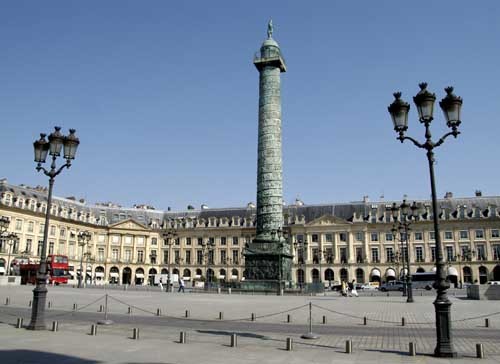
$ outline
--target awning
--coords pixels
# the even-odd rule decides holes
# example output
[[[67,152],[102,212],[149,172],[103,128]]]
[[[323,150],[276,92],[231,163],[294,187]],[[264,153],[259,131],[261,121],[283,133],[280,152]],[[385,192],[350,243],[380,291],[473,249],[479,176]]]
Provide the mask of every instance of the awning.
[[[448,270],[448,276],[457,276],[458,278],[458,273],[457,269],[453,267],[449,267]]]
[[[408,271],[405,267],[402,271],[403,276],[404,275],[407,275],[408,273]]]
[[[236,279],[239,277],[236,275],[232,275],[232,279]]]
[[[75,272],[71,271],[69,273],[73,278],[75,276]]]
[[[110,277],[117,278],[119,277],[119,273],[115,272],[110,272]]]
[[[0,267],[0,273],[5,273],[5,268],[4,267]]]
[[[381,275],[381,274],[380,270],[376,269],[373,269],[371,272],[371,276],[376,276],[380,277]]]
[[[196,280],[197,279],[201,278],[201,275],[195,275]]]
[[[435,268],[434,266],[432,269],[432,272],[436,272],[437,270],[436,266]]]
[[[95,272],[95,277],[104,277],[104,272]]]
[[[142,273],[136,273],[135,277],[138,278],[144,278],[144,274]]]
[[[386,273],[386,277],[396,277],[396,273],[394,269],[388,268],[390,269],[387,269]]]
[[[92,275],[92,273],[91,272],[87,272],[86,275],[86,276],[91,277]]]
[[[219,275],[219,279],[225,279],[225,275]]]

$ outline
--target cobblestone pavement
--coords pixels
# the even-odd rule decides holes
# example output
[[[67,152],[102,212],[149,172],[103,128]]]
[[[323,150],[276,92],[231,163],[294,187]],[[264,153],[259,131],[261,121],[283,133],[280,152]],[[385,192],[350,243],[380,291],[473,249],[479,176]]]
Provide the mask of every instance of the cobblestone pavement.
[[[50,287],[48,299],[52,307],[46,311],[48,325],[53,320],[59,320],[59,333],[41,333],[13,329],[17,317],[23,317],[28,324],[30,313],[28,303],[32,296],[32,287],[9,287],[0,289],[0,338],[0,350],[7,353],[16,350],[41,350],[106,362],[126,363],[131,362],[174,363],[212,362],[223,363],[227,360],[233,362],[306,362],[322,363],[333,362],[447,362],[430,356],[435,345],[433,296],[415,296],[416,302],[408,305],[401,296],[369,296],[344,298],[332,293],[326,296],[274,296],[176,293],[87,289],[76,289],[68,287]],[[500,362],[500,305],[494,301],[470,301],[460,297],[451,297],[454,340],[455,348],[461,358],[452,362],[475,359],[476,343],[483,343],[487,362]],[[110,326],[99,326],[98,337],[89,336],[90,325],[104,316],[98,311],[107,293],[110,316],[116,323]],[[302,340],[299,335],[308,332],[309,304],[312,308],[313,329],[320,337],[315,340]],[[230,335],[233,331],[239,334],[238,348],[229,348]],[[414,358],[407,356],[409,342],[415,342],[419,355]],[[189,345],[176,344],[180,331],[187,331]],[[294,354],[284,350],[287,336],[294,339]],[[139,341],[129,340],[133,327],[138,327],[142,333]],[[352,339],[354,354],[344,354],[345,342]],[[254,322],[249,318],[253,312],[257,318]],[[78,305],[77,312],[72,311],[74,302]],[[189,318],[184,318],[186,309],[191,313]],[[135,354],[130,356],[122,354],[130,350]],[[156,316],[157,308],[161,308],[161,317]],[[489,319],[489,327],[485,328],[485,318]],[[223,312],[223,320],[219,320],[219,312]],[[291,315],[291,323],[287,323],[287,315]],[[363,317],[367,317],[367,326],[363,322]],[[404,316],[405,326],[400,322]],[[9,305],[4,304],[9,297]]]

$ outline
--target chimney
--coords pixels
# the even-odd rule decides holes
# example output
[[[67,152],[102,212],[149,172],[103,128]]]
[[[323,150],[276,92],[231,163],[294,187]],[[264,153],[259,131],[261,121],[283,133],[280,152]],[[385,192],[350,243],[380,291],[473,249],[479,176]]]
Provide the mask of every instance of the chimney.
[[[475,193],[476,198],[477,197],[481,197],[482,195],[482,191],[480,190],[476,190]]]
[[[444,197],[445,199],[449,199],[453,198],[453,193],[448,191],[449,192],[446,192]]]
[[[368,203],[369,201],[369,197],[370,196],[367,195],[363,196],[363,201],[364,203]]]

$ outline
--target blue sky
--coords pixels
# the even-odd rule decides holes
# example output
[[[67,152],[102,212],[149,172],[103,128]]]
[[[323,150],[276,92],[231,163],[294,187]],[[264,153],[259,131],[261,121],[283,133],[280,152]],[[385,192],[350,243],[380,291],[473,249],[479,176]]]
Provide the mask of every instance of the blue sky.
[[[352,202],[367,194],[372,199],[427,198],[431,195],[425,152],[396,140],[387,109],[398,89],[409,103],[423,80],[440,100],[444,95],[443,88],[451,84],[464,100],[460,138],[449,140],[435,152],[438,196],[450,190],[457,196],[471,196],[477,188],[487,195],[499,195],[500,103],[499,70],[500,2],[492,0],[479,2],[461,1],[418,2],[376,1],[273,2],[199,1],[186,2],[162,1],[4,1],[0,6],[0,122],[2,134],[0,175],[15,184],[47,185],[47,178],[34,170],[32,143],[40,132],[50,132],[54,125],[76,129],[82,143],[73,167],[56,178],[55,195],[85,197],[89,202],[111,201],[127,206],[144,202],[165,210],[169,205],[175,210],[204,203],[212,207],[242,206],[256,197],[258,73],[251,60],[265,38],[268,18],[272,17],[275,28],[274,34],[285,56],[289,72],[282,75],[284,198],[288,204],[298,196],[306,203]],[[420,139],[424,136],[412,103],[409,134]],[[438,105],[432,130],[437,138],[447,130]]]

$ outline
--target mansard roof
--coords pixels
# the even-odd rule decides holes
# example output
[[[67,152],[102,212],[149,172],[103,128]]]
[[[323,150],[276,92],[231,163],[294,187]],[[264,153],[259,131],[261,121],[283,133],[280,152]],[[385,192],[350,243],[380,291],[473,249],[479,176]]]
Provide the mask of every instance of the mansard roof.
[[[127,219],[132,219],[146,226],[156,220],[158,227],[181,221],[192,220],[204,221],[210,227],[215,226],[208,223],[212,219],[220,220],[226,218],[230,223],[236,218],[239,225],[243,226],[243,221],[255,220],[256,209],[252,206],[227,208],[209,208],[196,210],[176,211],[178,212],[132,208],[126,208],[115,206],[93,205],[67,198],[55,197],[53,201],[59,210],[64,209],[78,215],[93,216],[93,220],[87,222],[102,225],[111,225]],[[300,223],[305,224],[325,216],[331,216],[351,222],[361,221],[370,222],[385,222],[390,212],[390,208],[393,202],[400,205],[401,201],[382,201],[375,202],[359,201],[358,202],[304,205],[300,204],[284,206],[283,211],[286,224]],[[449,197],[437,200],[441,218],[484,218],[499,217],[500,196],[475,196],[473,197],[457,198]],[[4,202],[3,196],[10,194],[13,199],[33,199],[39,204],[47,204],[47,190],[42,188],[33,188],[8,184],[6,180],[0,180],[0,204]],[[422,207],[422,217],[429,220],[432,212],[430,200],[416,200],[417,204]]]

